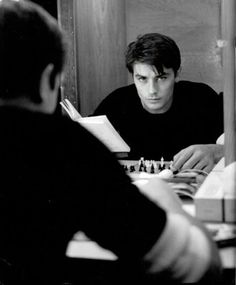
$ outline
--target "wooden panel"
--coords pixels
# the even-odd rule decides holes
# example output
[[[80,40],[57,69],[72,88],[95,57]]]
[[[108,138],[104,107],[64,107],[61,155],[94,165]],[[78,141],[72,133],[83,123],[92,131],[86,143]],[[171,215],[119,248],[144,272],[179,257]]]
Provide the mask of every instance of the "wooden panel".
[[[88,115],[92,113],[99,103],[110,91],[127,83],[127,74],[124,61],[124,50],[126,45],[125,38],[125,4],[124,0],[76,0],[76,24],[78,76],[78,86],[80,97],[81,110],[82,115]]]
[[[77,80],[76,67],[75,44],[75,37],[74,6],[74,0],[66,1],[68,0],[57,0],[58,6],[58,21],[63,30],[65,31],[67,36],[69,49],[68,54],[67,62],[64,77],[64,79],[61,84],[61,99],[68,98],[77,109],[79,109],[79,101],[77,91]]]
[[[207,83],[217,91],[222,91],[222,72],[221,51],[217,46],[217,39],[221,38],[220,0],[131,0],[126,0],[127,43],[134,40],[137,35],[152,32],[159,32],[170,36],[176,41],[180,48],[182,56],[182,66],[181,79],[185,79],[195,81],[199,81]]]
[[[235,37],[236,33],[235,20],[236,7],[235,0],[224,0],[222,5],[223,9],[222,11],[223,19],[223,39],[224,43],[223,52],[223,59],[224,81],[224,119],[225,141],[225,164],[227,165],[235,161],[236,161],[236,98],[235,91],[236,93],[235,70]]]

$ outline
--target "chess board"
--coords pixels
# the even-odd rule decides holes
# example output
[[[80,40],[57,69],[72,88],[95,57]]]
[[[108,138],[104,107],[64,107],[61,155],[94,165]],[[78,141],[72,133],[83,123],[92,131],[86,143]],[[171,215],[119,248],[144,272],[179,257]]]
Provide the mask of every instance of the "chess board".
[[[147,179],[152,178],[156,176],[166,181],[181,198],[188,198],[193,199],[195,194],[203,181],[202,177],[204,178],[197,170],[180,171],[176,173],[172,172],[172,175],[167,177],[160,175],[167,170],[171,170],[172,165],[173,161],[166,161],[162,158],[160,161],[152,160],[144,160],[142,157],[138,160],[120,160],[120,162],[126,172],[133,180],[142,179]]]
[[[142,158],[138,159],[140,160],[120,160],[120,162],[123,166],[126,172],[131,173],[137,173],[144,172],[152,174],[157,174],[161,172],[162,170],[167,169],[171,169],[172,161],[166,161],[162,158],[160,161],[152,160],[145,160]]]

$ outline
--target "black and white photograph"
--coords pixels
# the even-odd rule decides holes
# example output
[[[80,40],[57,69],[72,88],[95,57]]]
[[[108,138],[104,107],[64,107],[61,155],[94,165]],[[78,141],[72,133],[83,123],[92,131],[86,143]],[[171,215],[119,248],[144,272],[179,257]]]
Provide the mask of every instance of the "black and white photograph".
[[[168,284],[236,284],[236,33],[236,0],[0,0],[0,238],[0,285],[110,285],[133,284],[147,285]]]

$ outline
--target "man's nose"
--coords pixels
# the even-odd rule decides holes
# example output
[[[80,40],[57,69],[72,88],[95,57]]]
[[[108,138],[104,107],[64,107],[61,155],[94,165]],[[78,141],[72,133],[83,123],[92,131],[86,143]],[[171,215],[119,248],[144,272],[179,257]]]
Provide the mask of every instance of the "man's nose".
[[[152,94],[156,94],[158,89],[158,85],[157,82],[151,81],[149,83],[149,93]]]

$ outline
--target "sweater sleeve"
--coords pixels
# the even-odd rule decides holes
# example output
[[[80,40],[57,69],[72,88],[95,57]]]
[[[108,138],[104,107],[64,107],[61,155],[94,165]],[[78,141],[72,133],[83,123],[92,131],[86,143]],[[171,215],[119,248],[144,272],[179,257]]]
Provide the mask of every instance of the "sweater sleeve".
[[[96,183],[97,193],[95,203],[91,212],[96,211],[96,221],[94,228],[90,227],[89,232],[102,246],[109,248],[120,257],[141,257],[147,252],[160,236],[165,225],[166,217],[165,212],[159,207],[141,194],[137,188],[132,184],[130,179],[125,174],[119,165],[112,159],[108,153],[101,151],[103,161],[102,166],[93,179]],[[96,230],[97,225],[99,225],[99,231]],[[91,224],[95,221],[92,217]],[[104,180],[100,180],[105,175]]]
[[[101,143],[89,136],[85,143],[90,152],[83,158],[83,154],[80,150],[80,165],[83,161],[83,168],[80,169],[80,178],[79,185],[75,178],[78,173],[78,167],[75,169],[73,177],[70,178],[71,188],[70,207],[70,212],[74,219],[75,229],[79,222],[82,231],[93,240],[103,247],[113,251],[120,259],[121,257],[136,259],[142,258],[158,239],[164,229],[166,221],[166,215],[165,211],[140,193],[129,177],[125,173],[122,167],[112,154]]]

